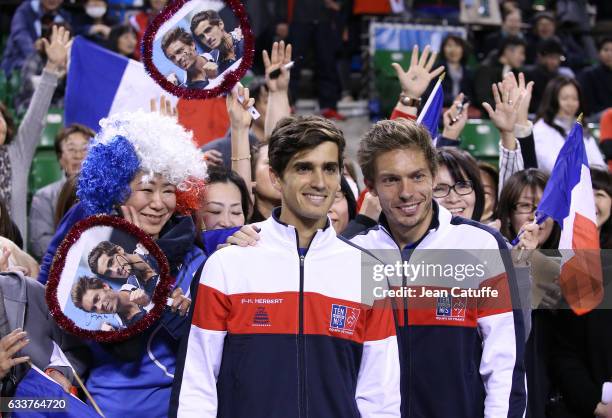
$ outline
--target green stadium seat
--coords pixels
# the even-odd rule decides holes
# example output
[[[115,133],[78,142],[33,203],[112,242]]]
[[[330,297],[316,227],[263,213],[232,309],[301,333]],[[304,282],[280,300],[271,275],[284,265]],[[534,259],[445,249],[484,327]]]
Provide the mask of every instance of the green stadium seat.
[[[388,117],[397,102],[401,89],[395,70],[391,65],[394,62],[398,62],[405,70],[409,67],[411,55],[411,51],[394,51],[380,50],[375,52],[373,59],[373,66],[375,78],[375,87],[380,101],[381,109],[381,113],[383,117]]]
[[[52,150],[38,150],[35,155],[31,167],[29,177],[29,192],[32,196],[36,191],[45,186],[60,179],[62,175],[61,168],[57,160],[56,153]]]
[[[21,72],[18,70],[13,70],[8,80],[7,89],[7,102],[12,105],[14,97],[15,97],[21,86]]]
[[[476,119],[469,119],[462,133],[460,143],[461,147],[471,153],[476,159],[492,163],[496,165],[499,157],[499,142],[500,138],[498,130],[490,120]]]
[[[7,100],[9,95],[8,88],[9,88],[7,79],[5,74],[4,71],[0,71],[0,102],[2,102],[6,105],[8,106],[8,104]]]
[[[600,139],[600,127],[598,123],[588,123],[587,127],[590,134],[594,138],[597,143],[599,143]]]
[[[54,144],[55,138],[58,132],[62,129],[63,125],[63,110],[59,109],[51,108],[48,113],[47,118],[46,124],[43,130],[41,140],[39,144],[39,148],[52,149],[54,148]]]
[[[409,68],[411,55],[412,51],[399,51],[379,50],[375,52],[373,63],[376,76],[386,76],[396,78],[396,73],[394,69],[391,65],[393,62],[397,62],[405,69]]]

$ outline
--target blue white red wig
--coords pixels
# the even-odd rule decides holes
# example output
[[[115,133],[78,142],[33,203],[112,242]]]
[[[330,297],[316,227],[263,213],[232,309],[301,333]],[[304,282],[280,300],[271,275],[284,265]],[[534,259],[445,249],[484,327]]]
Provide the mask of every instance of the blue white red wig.
[[[155,113],[139,111],[113,115],[100,121],[101,130],[94,139],[87,156],[82,165],[77,186],[77,195],[88,215],[109,214],[115,206],[120,205],[127,200],[131,192],[129,183],[141,172],[150,177],[161,175],[163,179],[177,187],[177,212],[186,213],[196,210],[199,206],[206,176],[206,166],[202,154],[193,141],[191,132],[184,129],[175,119]]]

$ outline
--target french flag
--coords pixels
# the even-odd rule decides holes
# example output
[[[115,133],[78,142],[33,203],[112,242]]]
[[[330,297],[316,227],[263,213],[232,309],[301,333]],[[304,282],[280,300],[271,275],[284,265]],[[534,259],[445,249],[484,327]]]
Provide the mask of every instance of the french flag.
[[[422,110],[417,119],[417,124],[423,124],[428,130],[434,140],[438,137],[438,130],[439,122],[442,112],[444,100],[444,96],[442,87],[442,83],[444,76],[444,74],[439,77]]]
[[[576,122],[558,156],[537,210],[539,224],[548,216],[554,219],[562,228],[559,247],[562,253],[562,263],[560,285],[566,300],[576,314],[581,315],[597,307],[603,298],[603,286],[598,233],[596,224],[595,205],[587,156],[583,138],[583,128],[580,122]]]
[[[97,131],[99,127],[98,123],[100,119],[114,113],[141,109],[146,111],[150,110],[150,99],[154,98],[158,100],[163,93],[176,106],[177,98],[164,92],[146,72],[142,63],[135,61],[114,53],[78,36],[72,45],[65,99],[65,116],[66,124],[70,124],[75,122],[83,124]]]
[[[58,418],[100,418],[100,415],[91,407],[73,395],[66,393],[62,387],[34,365],[30,369],[17,386],[14,399],[20,399],[37,398],[41,399],[54,400],[53,402],[47,402],[48,410],[21,410],[17,408],[10,414],[14,418],[45,418],[49,417]]]
[[[160,95],[164,95],[178,109],[179,121],[185,128],[193,131],[196,142],[201,145],[211,140],[224,136],[230,126],[224,98],[204,100],[186,100],[175,97],[164,91],[146,72],[142,63],[127,58],[103,48],[81,37],[76,37],[72,45],[67,78],[65,101],[65,124],[81,123],[98,132],[100,119],[118,112],[134,111],[140,109],[149,111],[151,98],[159,102]]]

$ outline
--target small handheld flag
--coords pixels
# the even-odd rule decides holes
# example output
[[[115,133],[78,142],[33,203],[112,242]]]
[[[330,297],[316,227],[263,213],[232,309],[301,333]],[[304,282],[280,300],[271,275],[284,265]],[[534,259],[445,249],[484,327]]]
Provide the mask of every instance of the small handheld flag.
[[[438,79],[422,110],[417,119],[417,124],[423,124],[429,131],[434,140],[438,135],[438,128],[439,122],[442,112],[444,100],[444,95],[442,87],[442,83],[446,73],[442,73]]]
[[[560,280],[560,286],[566,300],[575,313],[579,315],[586,313],[598,306],[603,297],[603,286],[598,234],[596,223],[595,206],[588,162],[583,136],[583,128],[579,116],[558,156],[536,212],[538,217],[551,217],[561,226],[562,230],[558,249],[562,250],[562,264]]]
[[[33,364],[25,377],[19,382],[15,394],[15,399],[38,399],[41,401],[36,409],[23,410],[17,409],[13,410],[11,417],[20,418],[35,418],[39,417],[70,418],[100,418],[100,415],[92,408],[74,396],[65,392],[62,387],[34,365]],[[47,400],[43,405],[43,400]]]

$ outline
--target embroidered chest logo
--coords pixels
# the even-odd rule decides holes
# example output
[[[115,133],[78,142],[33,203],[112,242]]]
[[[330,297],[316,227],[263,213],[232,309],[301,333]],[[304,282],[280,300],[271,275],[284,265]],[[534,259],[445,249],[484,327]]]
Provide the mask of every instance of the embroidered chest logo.
[[[467,304],[467,297],[453,297],[450,296],[446,297],[438,297],[436,307],[436,318],[442,320],[464,321],[465,319]]]
[[[330,331],[335,332],[339,332],[352,335],[355,329],[360,313],[360,309],[348,307],[343,305],[332,304],[330,323]]]
[[[254,326],[265,327],[270,327],[271,325],[270,319],[265,307],[258,307],[255,312],[253,319],[252,325]]]

